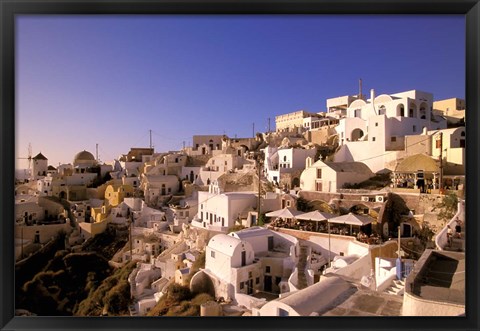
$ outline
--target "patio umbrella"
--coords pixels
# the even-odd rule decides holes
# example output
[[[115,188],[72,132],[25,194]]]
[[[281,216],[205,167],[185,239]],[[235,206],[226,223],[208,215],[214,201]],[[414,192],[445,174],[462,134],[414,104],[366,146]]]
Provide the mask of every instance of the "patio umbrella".
[[[301,214],[296,217],[298,219],[304,220],[319,221],[324,221],[334,217],[335,215],[329,213],[323,212],[321,212],[317,210],[310,212]]]
[[[322,221],[326,221],[329,219],[334,217],[335,215],[328,213],[316,210],[314,211],[302,214],[296,217],[297,219],[302,220],[315,221],[317,222]],[[316,231],[318,231],[318,222],[316,226]]]
[[[265,214],[265,216],[270,217],[275,217],[280,218],[278,217],[285,218],[296,218],[298,215],[303,214],[303,213],[297,210],[288,207],[280,210],[270,212]]]
[[[351,225],[362,226],[372,223],[372,219],[368,217],[358,215],[351,213],[348,214],[332,218],[327,221],[330,223],[347,224]]]

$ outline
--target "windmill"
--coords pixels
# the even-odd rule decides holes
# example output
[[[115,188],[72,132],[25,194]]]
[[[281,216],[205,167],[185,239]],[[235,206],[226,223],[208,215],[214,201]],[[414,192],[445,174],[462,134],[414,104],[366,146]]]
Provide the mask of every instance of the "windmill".
[[[28,157],[18,157],[18,159],[24,159],[28,160],[28,168],[29,176],[31,176],[32,172],[32,148],[31,143],[29,143],[28,148]]]

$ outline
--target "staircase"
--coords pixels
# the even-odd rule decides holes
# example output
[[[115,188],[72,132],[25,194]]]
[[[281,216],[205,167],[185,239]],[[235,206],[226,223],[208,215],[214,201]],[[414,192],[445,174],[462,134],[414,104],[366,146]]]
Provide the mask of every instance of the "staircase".
[[[465,241],[464,239],[456,238],[452,238],[452,242],[451,245],[449,245],[447,244],[444,248],[445,251],[464,252],[465,250]]]
[[[391,285],[391,286],[384,290],[384,294],[385,293],[393,295],[403,296],[404,292],[405,280],[403,277],[401,280],[395,279],[393,281]]]
[[[307,261],[308,247],[306,246],[300,246],[300,253],[299,260],[297,265],[298,275],[298,281],[297,288],[299,289],[303,289],[307,287],[307,281],[305,273],[306,269]]]
[[[444,250],[448,251],[461,252],[465,252],[465,226],[463,223],[461,226],[461,237],[457,237],[459,236],[454,232],[454,234],[451,240],[451,245],[445,245]],[[456,223],[453,224],[456,225]]]

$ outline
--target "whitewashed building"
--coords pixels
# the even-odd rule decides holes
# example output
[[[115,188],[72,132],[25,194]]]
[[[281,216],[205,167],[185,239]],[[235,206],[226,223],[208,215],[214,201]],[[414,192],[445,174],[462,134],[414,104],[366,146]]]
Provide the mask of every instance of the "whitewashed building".
[[[280,148],[269,146],[265,148],[264,170],[266,177],[271,183],[279,184],[283,182],[290,185],[286,186],[298,186],[299,182],[299,178],[296,176],[296,172],[302,172],[305,168],[305,162],[308,157],[314,158],[316,153],[316,149],[290,148]],[[289,174],[294,177],[286,180],[282,180],[285,176]]]
[[[346,184],[354,184],[362,182],[374,176],[372,172],[365,163],[357,162],[324,162],[320,160],[305,169],[302,173],[300,179],[300,189],[307,191],[314,191],[335,193]]]
[[[207,282],[212,282],[215,297],[221,297],[228,301],[232,301],[247,306],[256,301],[252,296],[259,291],[279,293],[281,284],[286,284],[298,261],[298,255],[299,249],[298,240],[293,237],[258,227],[253,227],[227,235],[223,234],[216,235],[210,240],[206,249],[206,260],[205,269],[192,276],[191,287],[204,286]]]
[[[195,227],[227,233],[228,229],[234,226],[236,222],[247,217],[248,212],[256,208],[258,201],[257,195],[252,192],[232,192],[222,193],[218,187],[211,184],[208,192],[198,191],[198,210],[197,214],[193,219],[191,224]]]
[[[432,105],[434,96],[430,93],[413,90],[389,95],[383,94],[376,96],[372,88],[369,100],[358,99],[350,103],[346,111],[346,117],[340,119],[339,124],[336,128],[340,149],[335,155],[335,162],[351,162],[356,161],[366,163],[373,172],[383,170],[387,164],[397,158],[397,151],[403,151],[403,146],[399,146],[398,141],[402,141],[406,135],[412,135],[421,134],[425,128],[431,130],[446,129],[446,120],[439,116],[434,115]]]

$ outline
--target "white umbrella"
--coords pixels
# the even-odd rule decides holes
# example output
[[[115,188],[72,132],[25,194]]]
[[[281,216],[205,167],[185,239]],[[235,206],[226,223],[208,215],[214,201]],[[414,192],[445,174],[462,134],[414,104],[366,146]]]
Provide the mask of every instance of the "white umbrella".
[[[334,217],[335,215],[328,213],[316,210],[314,211],[302,214],[296,217],[300,220],[314,221],[318,222],[322,221],[326,221],[329,219]],[[318,223],[316,223],[316,226],[315,231],[318,231]]]
[[[348,224],[350,225],[363,226],[367,224],[372,223],[372,219],[369,217],[362,216],[351,213],[348,214],[332,218],[327,221],[330,223]]]
[[[298,219],[302,220],[321,221],[325,221],[329,219],[334,217],[335,215],[329,213],[323,212],[321,212],[317,210],[314,211],[302,214],[296,217]]]
[[[280,210],[270,212],[265,214],[266,217],[272,217],[291,218],[297,218],[295,217],[303,213],[297,210],[288,207]]]

